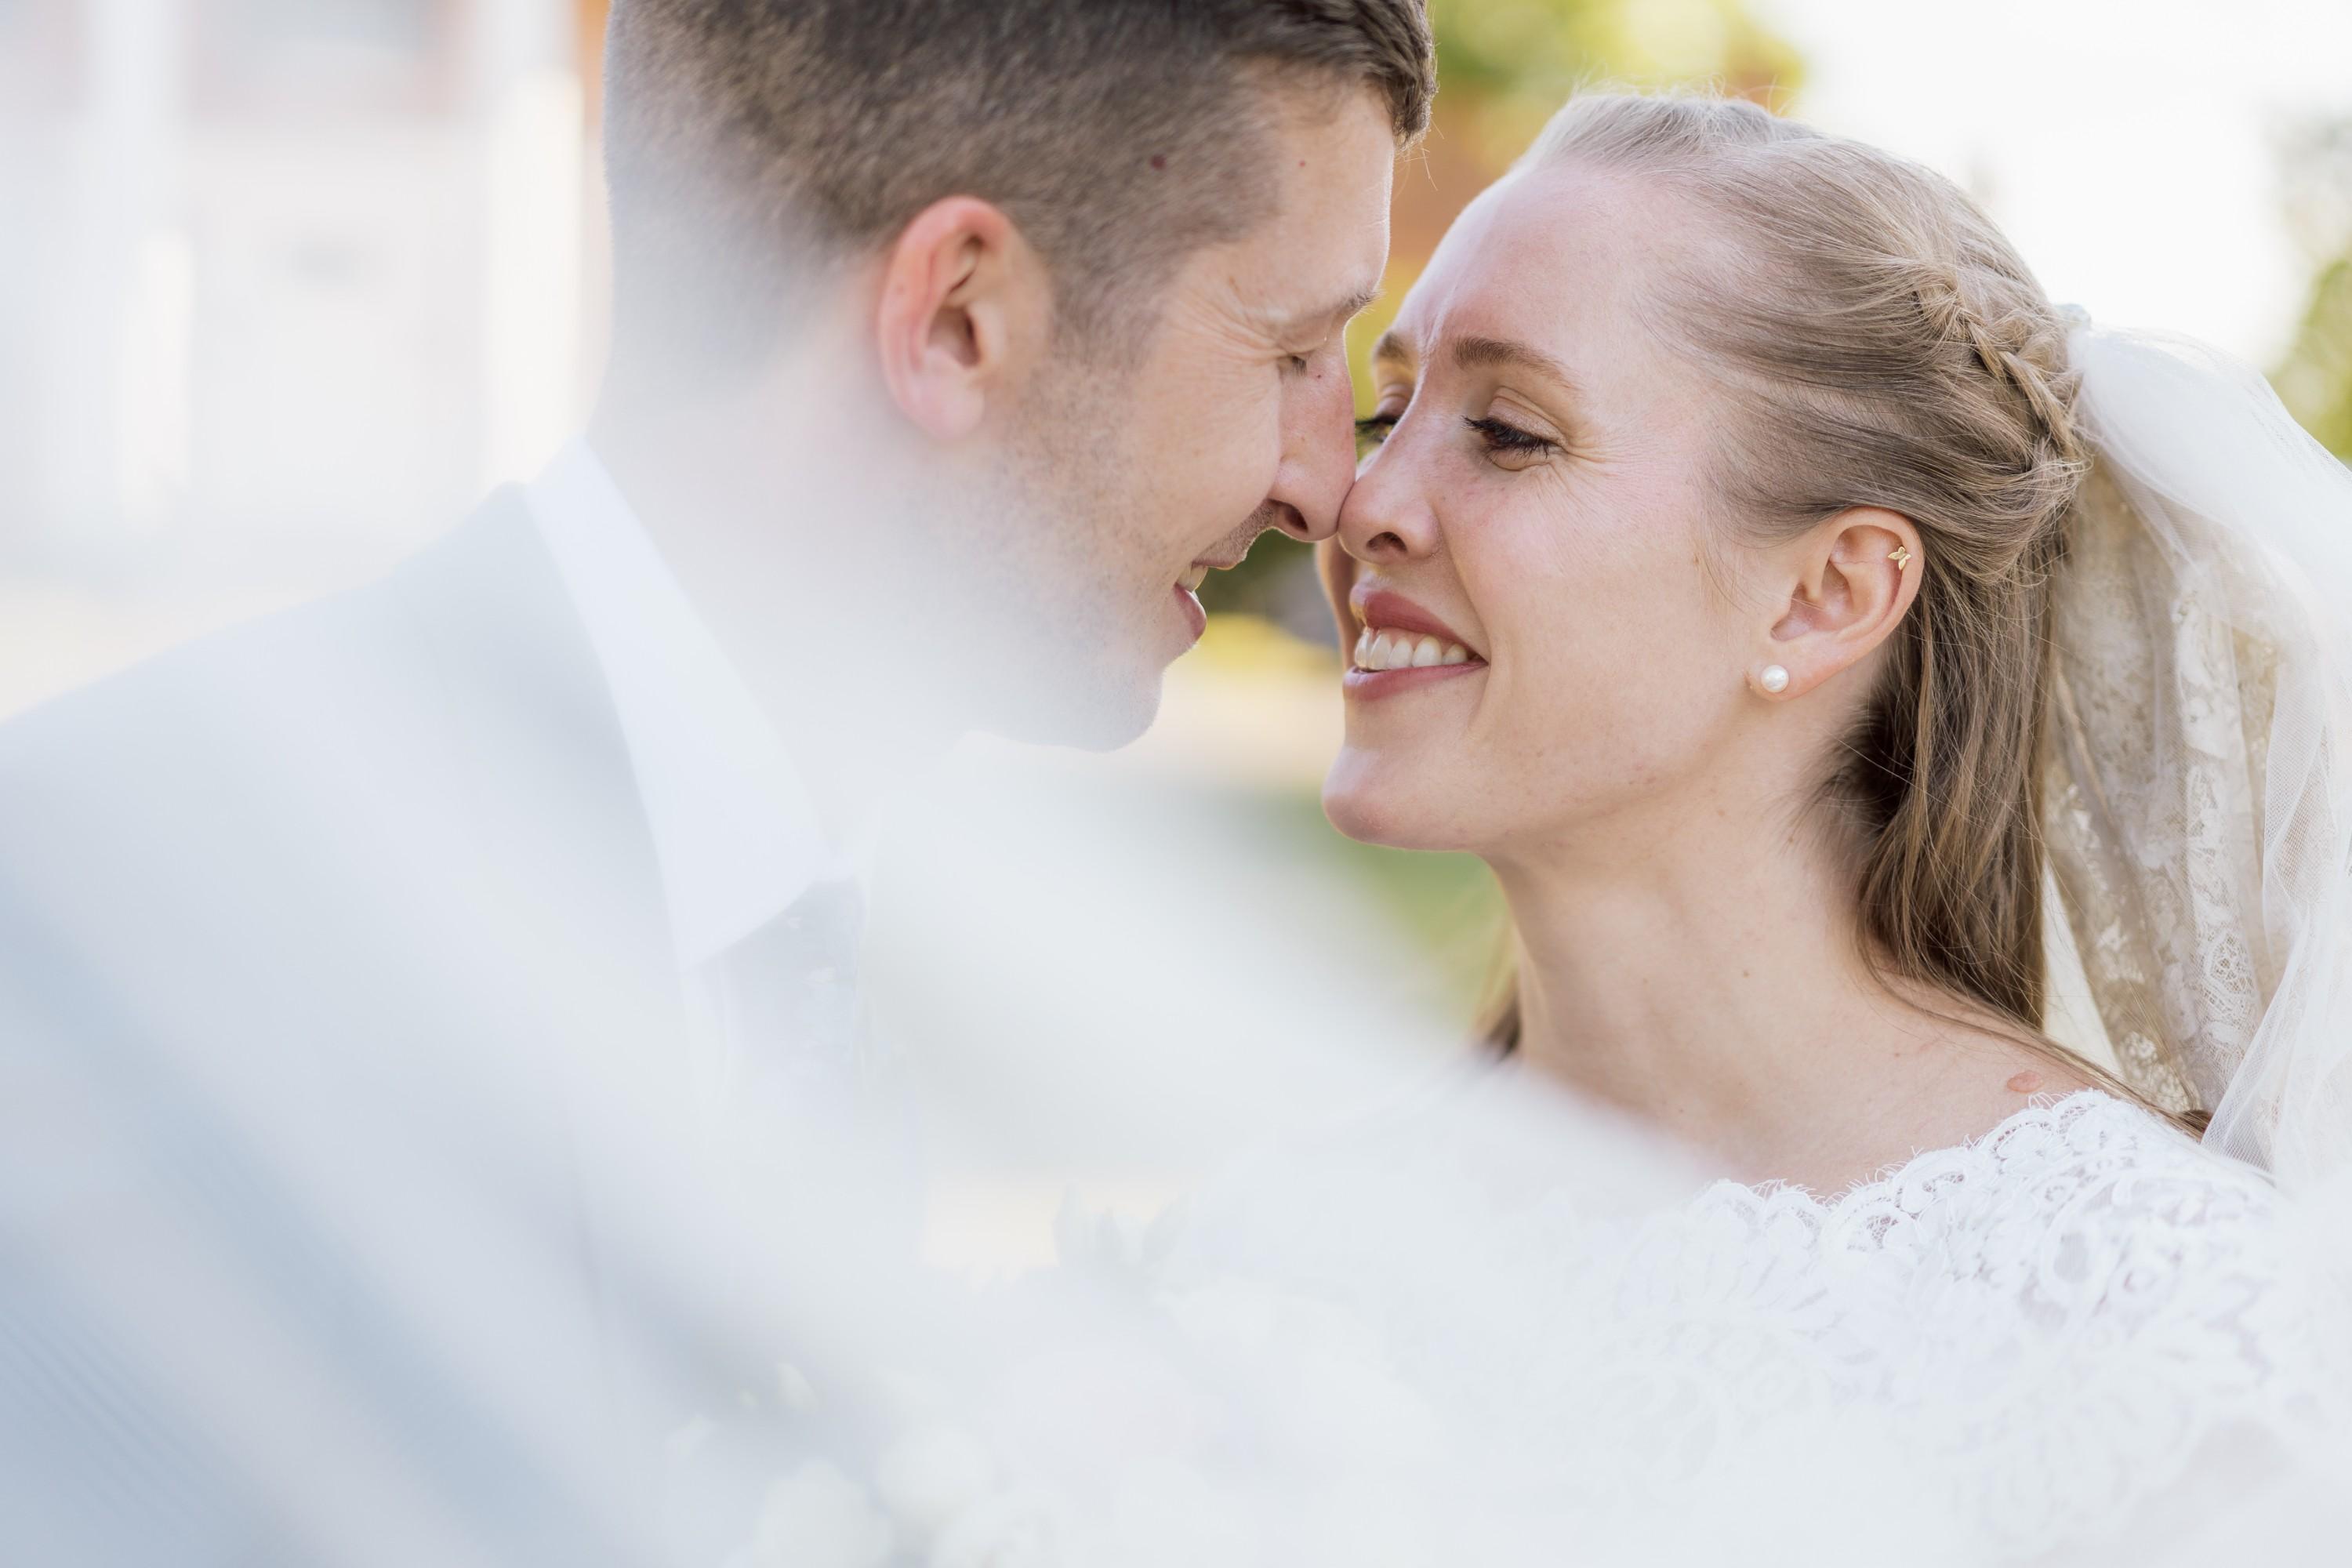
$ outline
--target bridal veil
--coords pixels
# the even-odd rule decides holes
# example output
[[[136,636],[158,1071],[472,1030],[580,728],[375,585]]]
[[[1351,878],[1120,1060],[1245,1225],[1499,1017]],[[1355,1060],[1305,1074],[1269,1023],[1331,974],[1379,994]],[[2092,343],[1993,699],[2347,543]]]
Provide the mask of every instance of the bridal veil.
[[[2082,377],[2075,415],[2095,454],[2057,587],[2052,742],[2045,771],[2045,824],[2053,866],[2093,995],[2126,1082],[2167,1110],[2209,1112],[2208,1146],[2269,1169],[2288,1190],[2306,1189],[2352,1169],[2352,472],[2299,427],[2256,371],[2186,338],[2096,328],[2076,311],[2068,354]]]

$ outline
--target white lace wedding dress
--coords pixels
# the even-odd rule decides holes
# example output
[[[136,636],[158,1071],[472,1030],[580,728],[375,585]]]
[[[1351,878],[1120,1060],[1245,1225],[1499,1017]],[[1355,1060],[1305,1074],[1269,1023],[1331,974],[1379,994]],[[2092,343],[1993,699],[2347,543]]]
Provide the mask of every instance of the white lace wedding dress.
[[[1885,1562],[2143,1561],[2297,1476],[2332,1496],[2329,1448],[2345,1428],[2337,1336],[2294,1220],[2267,1176],[2206,1151],[2159,1117],[2102,1092],[2087,1090],[2030,1105],[1968,1145],[1927,1152],[1836,1197],[1719,1181],[1663,1211],[1607,1213],[1584,1192],[1523,1188],[1506,1139],[1450,1137],[1417,1118],[1263,1166],[1202,1196],[1156,1238],[1150,1272],[1171,1311],[1202,1336],[1254,1335],[1275,1360],[1306,1354],[1377,1367],[1391,1398],[1341,1400],[1352,1408],[1426,1412],[1433,1395],[1453,1434],[1475,1433],[1501,1492],[1543,1496],[1580,1530],[1579,1542],[1650,1542],[1666,1561],[1660,1528],[1703,1506],[1717,1520],[1758,1499],[1766,1538],[1873,1500],[1883,1512],[1839,1538],[1850,1549],[1874,1541]]]

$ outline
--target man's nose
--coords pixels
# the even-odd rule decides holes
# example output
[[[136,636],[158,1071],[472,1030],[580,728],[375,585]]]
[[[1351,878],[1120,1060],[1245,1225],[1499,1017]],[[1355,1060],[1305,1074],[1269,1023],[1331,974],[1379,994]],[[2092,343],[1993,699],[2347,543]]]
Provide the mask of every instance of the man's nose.
[[[1293,537],[1313,544],[1333,536],[1355,469],[1353,393],[1344,355],[1337,351],[1319,355],[1286,392],[1284,401],[1283,460],[1268,500],[1276,504],[1276,525]]]

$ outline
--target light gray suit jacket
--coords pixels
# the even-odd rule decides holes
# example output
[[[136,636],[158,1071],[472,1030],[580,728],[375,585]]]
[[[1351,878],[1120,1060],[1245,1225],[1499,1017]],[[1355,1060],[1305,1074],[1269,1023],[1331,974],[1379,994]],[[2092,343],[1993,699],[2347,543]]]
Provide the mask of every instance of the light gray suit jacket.
[[[645,1085],[646,1126],[664,1127],[682,1017],[656,869],[625,747],[595,658],[519,493],[505,491],[447,539],[381,583],[196,643],[0,727],[0,1557],[30,1563],[620,1562],[642,1555],[617,1530],[613,1319],[689,1315],[600,1236],[597,1178],[577,1169],[582,1064]]]

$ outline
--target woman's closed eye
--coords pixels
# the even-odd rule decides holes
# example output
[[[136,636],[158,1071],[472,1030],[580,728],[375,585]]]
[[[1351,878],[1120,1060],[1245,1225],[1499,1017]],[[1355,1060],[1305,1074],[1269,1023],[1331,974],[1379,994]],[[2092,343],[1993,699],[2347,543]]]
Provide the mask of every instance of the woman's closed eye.
[[[1480,437],[1489,455],[1504,467],[1513,468],[1522,468],[1559,450],[1559,442],[1510,424],[1491,416],[1466,418],[1465,423]]]
[[[1488,456],[1500,466],[1511,469],[1522,468],[1559,450],[1559,442],[1491,416],[1465,417],[1465,425],[1478,437]],[[1359,460],[1384,443],[1401,416],[1378,411],[1354,422]]]

